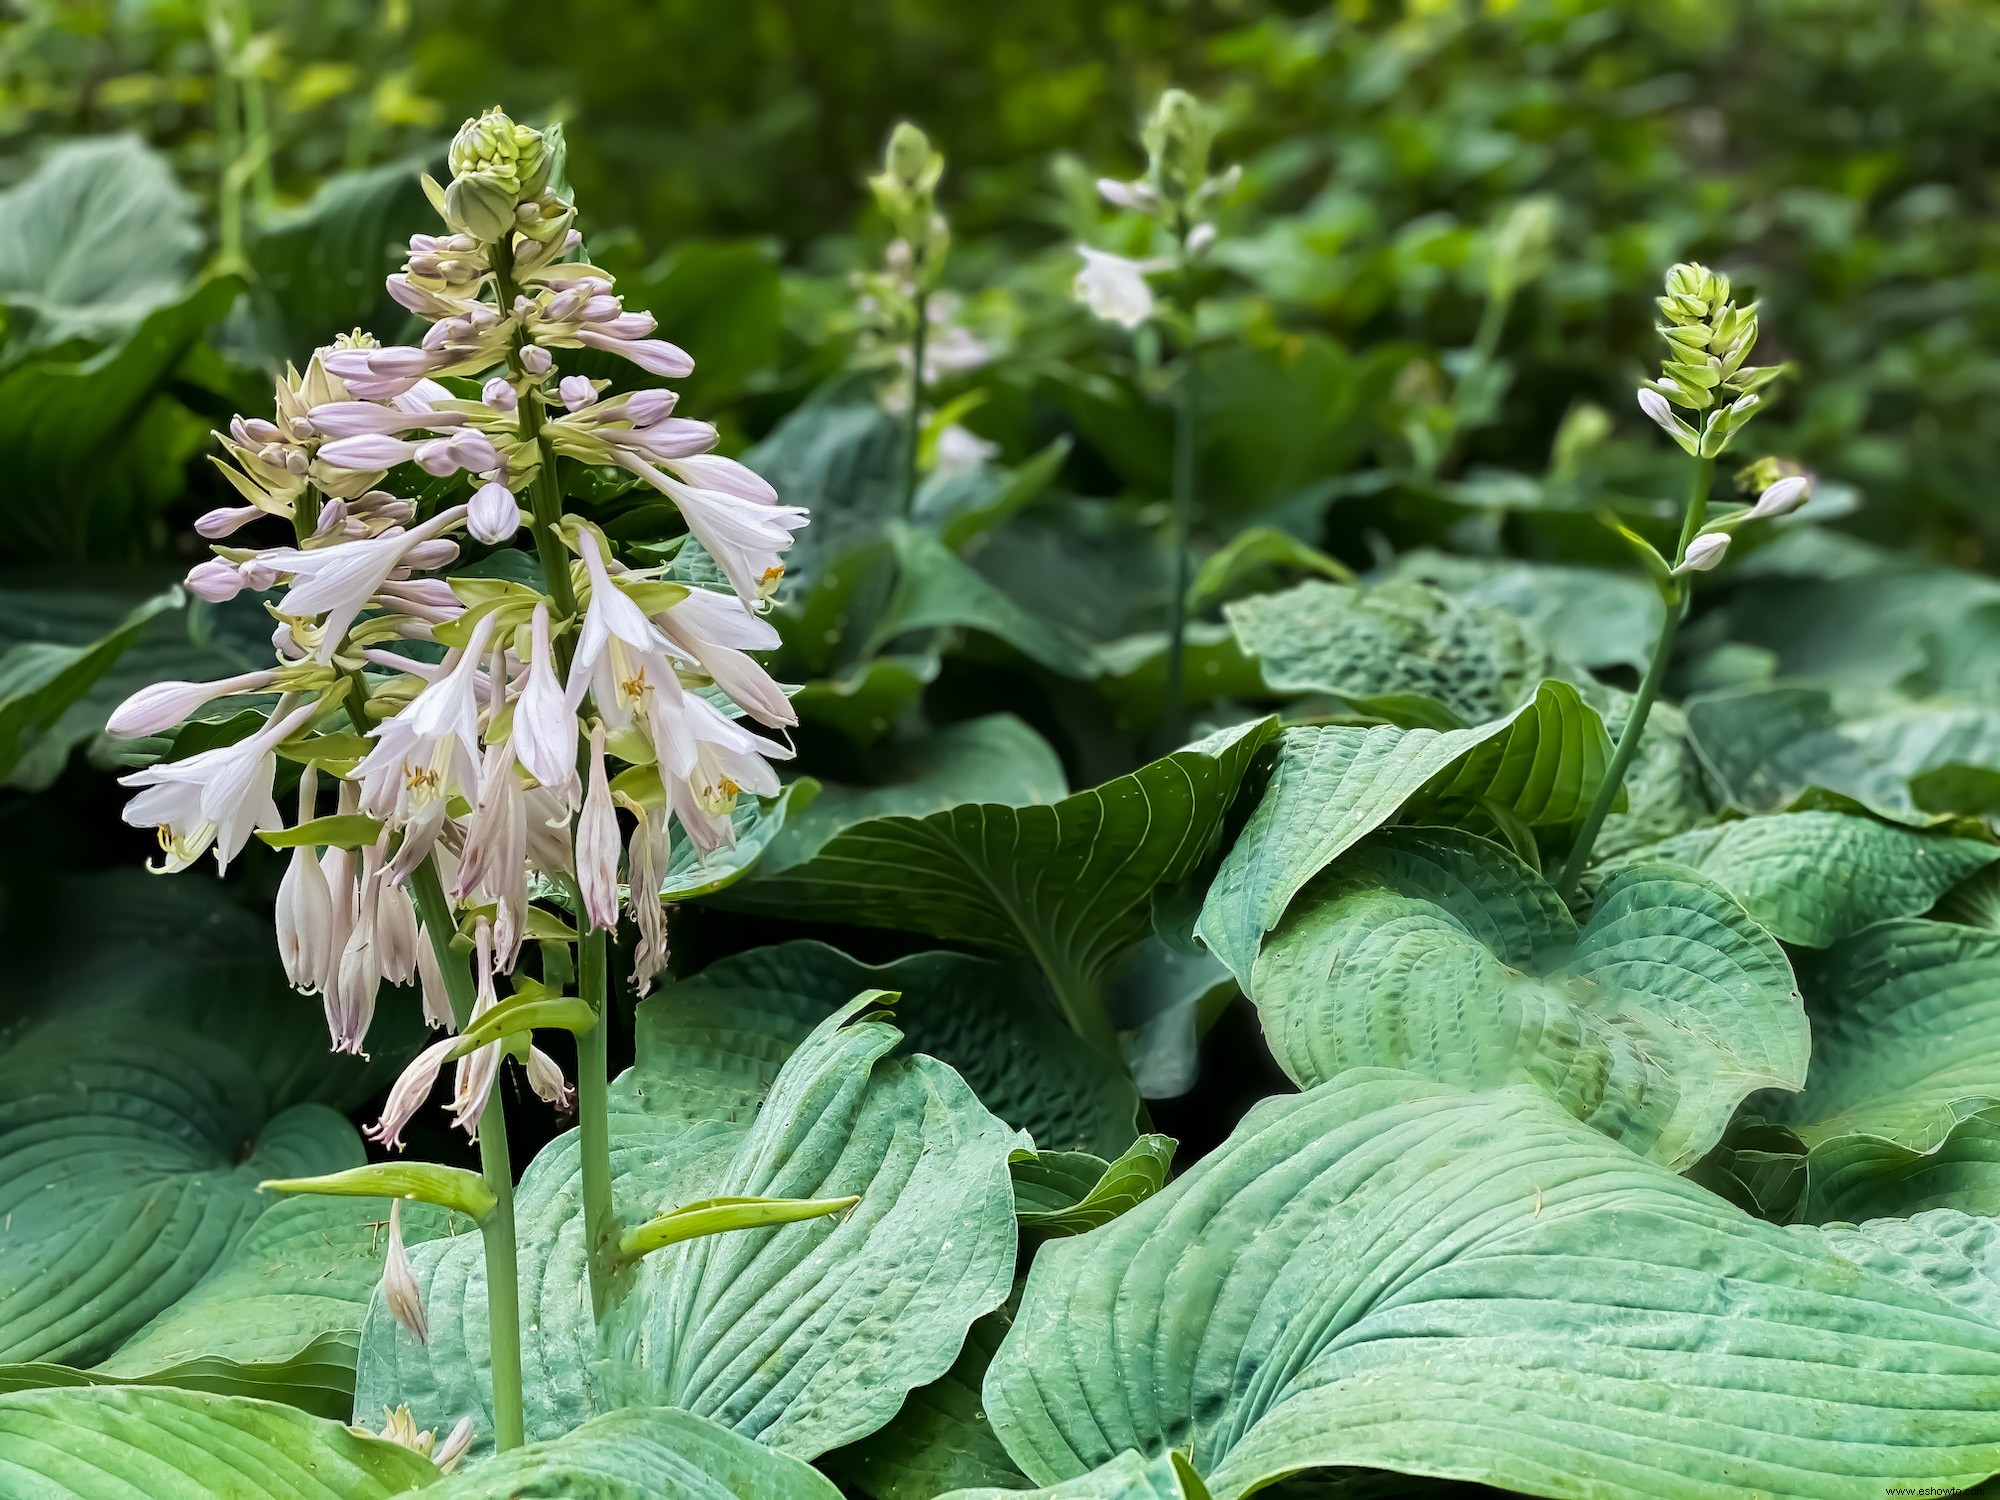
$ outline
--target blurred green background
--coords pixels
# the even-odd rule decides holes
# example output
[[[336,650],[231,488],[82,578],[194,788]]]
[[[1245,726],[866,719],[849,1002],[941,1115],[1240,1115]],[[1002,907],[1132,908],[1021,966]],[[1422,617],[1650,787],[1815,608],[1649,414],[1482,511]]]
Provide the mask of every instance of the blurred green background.
[[[1823,580],[1859,538],[1980,571],[1998,548],[2000,244],[1994,209],[2000,6],[1976,0],[1343,0],[1329,6],[1250,0],[1017,0],[991,7],[946,0],[580,0],[558,7],[487,0],[77,0],[7,7],[0,42],[0,776],[0,836],[78,869],[131,864],[142,836],[117,826],[104,709],[149,677],[206,675],[261,651],[257,612],[175,608],[131,626],[131,649],[80,699],[49,695],[49,663],[90,649],[201,555],[188,523],[228,493],[204,455],[209,429],[268,405],[271,373],[344,328],[405,331],[380,287],[409,232],[435,227],[413,180],[462,118],[494,102],[531,121],[563,120],[590,250],[699,362],[684,402],[818,508],[801,574],[870,532],[850,449],[787,416],[851,399],[861,328],[852,276],[878,261],[887,233],[863,186],[896,119],[917,119],[950,159],[941,197],[955,234],[946,282],[988,358],[938,384],[1004,467],[1048,457],[963,558],[1004,600],[1052,628],[997,666],[976,652],[917,684],[933,723],[1005,703],[1052,736],[1077,786],[1143,759],[1144,723],[1093,733],[1103,702],[1045,678],[1024,703],[1017,660],[1113,649],[1087,673],[1118,706],[1144,698],[1144,671],[1104,665],[1162,615],[1171,350],[1090,319],[1069,296],[1079,238],[1139,254],[1143,227],[1098,203],[1092,179],[1143,168],[1135,124],[1165,83],[1195,89],[1219,114],[1218,162],[1242,164],[1205,286],[1201,557],[1260,525],[1366,570],[1416,547],[1624,565],[1591,513],[1664,506],[1676,458],[1632,404],[1656,353],[1650,300],[1669,261],[1703,258],[1762,301],[1765,356],[1797,366],[1758,443],[1819,471]],[[889,638],[861,641],[866,589],[844,597],[832,640],[787,637],[790,679],[838,678]],[[818,768],[838,772],[870,738],[833,711],[805,732]]]

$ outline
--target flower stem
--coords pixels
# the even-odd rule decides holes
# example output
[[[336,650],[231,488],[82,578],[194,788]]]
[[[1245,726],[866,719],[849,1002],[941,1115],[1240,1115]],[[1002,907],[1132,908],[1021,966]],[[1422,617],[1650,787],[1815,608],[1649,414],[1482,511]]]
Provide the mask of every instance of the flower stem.
[[[920,251],[913,262],[913,288],[914,325],[911,340],[911,385],[907,435],[903,514],[907,517],[913,514],[919,482],[919,462],[923,424],[924,377],[923,368],[927,338],[927,298],[923,288],[923,265]]]
[[[1185,740],[1188,712],[1185,688],[1185,651],[1187,598],[1191,583],[1191,534],[1196,502],[1199,395],[1196,320],[1197,308],[1187,244],[1187,225],[1180,230],[1180,288],[1188,329],[1175,422],[1172,480],[1172,580],[1168,608],[1168,621],[1162,713],[1163,738],[1170,749]]]
[[[581,997],[597,1012],[597,1024],[577,1037],[577,1097],[587,1269],[595,1317],[601,1319],[606,1311],[619,1230],[615,1215],[608,1132],[608,933],[594,926],[582,934],[579,951],[579,985]]]
[[[496,1204],[480,1225],[486,1266],[496,1447],[504,1452],[525,1442],[518,1270],[515,1239],[514,1190],[504,1112],[496,1079],[495,1092],[481,1115],[478,1135],[483,1179]],[[409,882],[413,899],[437,959],[455,1019],[461,1030],[469,1023],[475,999],[474,980],[462,956],[449,946],[455,930],[447,900],[433,860],[427,857],[413,872]]]
[[[1669,603],[1654,650],[1627,717],[1603,781],[1554,885],[1559,898],[1569,902],[1612,804],[1620,790],[1665,677],[1677,633],[1689,610],[1690,588],[1683,579],[1678,599]],[[1688,546],[1705,522],[1708,495],[1715,467],[1715,459],[1697,459],[1674,562],[1677,566],[1684,559]]]

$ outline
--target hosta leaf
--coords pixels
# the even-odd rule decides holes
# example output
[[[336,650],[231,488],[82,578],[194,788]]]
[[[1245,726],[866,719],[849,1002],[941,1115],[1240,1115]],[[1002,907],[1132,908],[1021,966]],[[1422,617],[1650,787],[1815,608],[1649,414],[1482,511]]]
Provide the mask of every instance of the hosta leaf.
[[[1036,959],[1078,1034],[1110,1053],[1116,1048],[1100,994],[1110,963],[1148,930],[1147,898],[1156,887],[1184,877],[1208,854],[1254,755],[1275,729],[1269,720],[1226,730],[1121,777],[1048,806],[1000,801],[966,802],[926,816],[876,816],[851,823],[808,852],[773,849],[751,878],[729,891],[729,902],[762,911],[915,931]]]
[[[826,1456],[824,1465],[847,1485],[874,1500],[931,1500],[945,1490],[986,1486],[1012,1491],[1030,1484],[1008,1456],[985,1416],[980,1383],[1012,1319],[1004,1306],[974,1323],[958,1360],[940,1379],[913,1391],[894,1419],[879,1432]]]
[[[1995,1154],[1994,1127],[1980,1116],[2000,1108],[2000,933],[1914,918],[1880,923],[1813,956],[1800,970],[1813,1022],[1815,1043],[1812,1071],[1802,1093],[1758,1101],[1764,1115],[1793,1129],[1808,1147],[1808,1219],[1878,1217],[1902,1203],[2000,1210],[2000,1182],[1989,1159]]]
[[[736,840],[733,845],[704,854],[687,841],[678,822],[672,824],[670,864],[662,879],[660,895],[667,900],[682,900],[716,893],[744,877],[782,832],[790,818],[810,805],[821,785],[811,777],[801,777],[785,786],[778,797],[768,799],[746,796],[740,799],[732,817]]]
[[[844,556],[880,538],[901,510],[907,442],[903,426],[849,382],[826,385],[786,417],[744,459],[792,504],[808,507],[816,518],[787,553],[788,590],[818,588],[827,569]]]
[[[1012,1486],[955,1490],[937,1500],[1049,1500],[1210,1500],[1209,1492],[1180,1453],[1171,1451],[1149,1460],[1129,1449],[1088,1474],[1050,1486],[1024,1491]]]
[[[1493,606],[1519,618],[1537,641],[1586,667],[1628,666],[1642,673],[1665,619],[1658,591],[1634,572],[1498,558],[1456,556],[1421,548],[1397,558],[1392,576],[1429,583],[1464,604]]]
[[[353,1125],[323,1106],[307,1104],[273,1112],[266,1083],[238,1053],[179,1024],[122,1011],[84,1010],[31,1026],[0,1055],[0,1205],[9,1226],[0,1243],[0,1359],[90,1364],[111,1356],[124,1341],[198,1285],[273,1201],[256,1188],[260,1179],[332,1171],[361,1163],[363,1152]]]
[[[1731,893],[1755,919],[1783,941],[1800,946],[1825,947],[1877,921],[1923,914],[1957,883],[2000,858],[2000,847],[1969,839],[1927,835],[1910,828],[1832,811],[1801,811],[1777,816],[1750,818],[1692,831],[1638,850],[1629,859],[1682,864],[1701,871]]]
[[[1320,693],[1344,699],[1364,712],[1403,723],[1450,729],[1494,719],[1515,709],[1554,668],[1554,660],[1505,610],[1463,602],[1415,581],[1397,581],[1364,588],[1310,580],[1283,592],[1251,596],[1225,606],[1225,614],[1244,650],[1258,661],[1268,687],[1280,693]]]
[[[862,1195],[846,1214],[681,1243],[647,1257],[631,1276],[613,1316],[612,1362],[603,1366],[584,1279],[579,1158],[574,1132],[559,1137],[526,1168],[516,1192],[529,1436],[552,1439],[602,1409],[637,1402],[690,1409],[787,1452],[809,1457],[882,1426],[909,1390],[949,1368],[971,1323],[1006,1295],[1016,1236],[1006,1161],[1022,1139],[985,1111],[958,1075],[929,1057],[888,1057],[900,1034],[885,1022],[836,1011],[799,1045],[791,1016],[678,1014],[685,1002],[672,990],[641,1005],[636,1065],[612,1086],[611,1139],[617,1204],[627,1223],[688,1202],[720,1196],[823,1198]],[[431,1342],[419,1346],[375,1299],[363,1332],[355,1409],[409,1402],[423,1426],[447,1426],[463,1413],[487,1411],[486,1283],[476,1235],[418,1245],[410,1252],[428,1307]]]
[[[646,1047],[656,1070],[672,1073],[721,1052],[763,1057],[769,1070],[760,1089],[813,1027],[855,995],[870,988],[901,993],[894,1012],[908,1051],[925,1053],[953,1066],[992,1112],[1033,1137],[1039,1149],[1116,1154],[1133,1142],[1138,1101],[1131,1082],[1112,1062],[1062,1027],[1038,975],[1028,966],[945,952],[914,955],[880,966],[867,965],[817,941],[796,941],[747,951],[718,962],[673,986],[674,1006],[645,1009]]]
[[[1544,682],[1530,703],[1508,718],[1464,730],[1337,726],[1287,730],[1273,775],[1246,827],[1223,861],[1205,901],[1196,931],[1240,980],[1247,980],[1261,936],[1277,924],[1297,892],[1321,869],[1410,804],[1485,797],[1510,808],[1531,824],[1546,826],[1579,820],[1602,780],[1611,752],[1601,721],[1567,683]]]
[[[2000,769],[2000,708],[1964,705],[1912,705],[1858,720],[1840,721],[1827,692],[1798,686],[1718,693],[1690,701],[1687,710],[1690,728],[1705,760],[1737,806],[1754,811],[1774,810],[1808,787],[1817,786],[1850,796],[1874,810],[1902,821],[1925,823],[1924,813],[1961,810],[1919,803],[1910,790],[1912,780],[1946,768]],[[1933,778],[1926,784],[1937,795],[1954,786],[1979,787],[1979,779],[1960,777],[1951,782]]]
[[[0,1395],[0,1491],[34,1500],[266,1500],[377,1500],[423,1488],[438,1476],[429,1460],[394,1444],[355,1434],[345,1426],[270,1402],[132,1385],[38,1390]]]
[[[604,1414],[559,1437],[476,1462],[429,1489],[432,1500],[529,1500],[533,1497],[588,1497],[598,1500],[839,1500],[839,1490],[810,1466],[693,1414],[669,1409],[627,1409]]]
[[[52,149],[33,173],[0,196],[0,300],[9,308],[8,340],[13,346],[43,347],[74,338],[107,339],[127,333],[144,315],[182,292],[202,242],[195,201],[176,181],[168,161],[134,136],[111,136],[63,142]]]
[[[894,728],[938,675],[941,661],[934,655],[874,656],[841,678],[820,678],[807,682],[791,698],[802,721],[831,725],[863,745],[873,743]]]
[[[346,1418],[353,1406],[354,1372],[364,1314],[384,1268],[388,1201],[303,1197],[272,1203],[235,1246],[194,1289],[160,1314],[92,1373],[124,1381],[174,1385],[281,1400],[322,1416]],[[402,1206],[405,1243],[413,1244],[448,1233],[447,1214],[410,1201]],[[459,1218],[454,1226],[459,1234],[472,1232],[470,1222]]]
[[[1805,1080],[1809,1040],[1804,1010],[1782,950],[1718,886],[1673,866],[1635,865],[1607,882],[1581,930],[1550,887],[1502,847],[1453,830],[1386,830],[1359,845],[1304,891],[1258,956],[1250,990],[1277,1061],[1300,1087],[1312,1087],[1353,1066],[1398,1068],[1469,1089],[1529,1081],[1545,1089],[1577,1117],[1652,1159],[1678,1170],[1714,1146],[1743,1097],[1761,1087],[1798,1088]]]
[[[897,582],[870,638],[870,654],[896,639],[927,630],[956,627],[988,635],[1049,670],[1066,677],[1089,679],[1101,670],[1090,643],[1024,608],[962,561],[935,535],[899,524],[890,531],[898,568]]]
[[[939,1377],[952,1364],[971,1322],[1003,1301],[1011,1284],[1015,1239],[1007,1156],[1023,1139],[987,1112],[950,1068],[924,1056],[888,1058],[901,1034],[862,1015],[859,998],[821,1024],[790,1058],[714,1191],[716,1195],[805,1198],[861,1194],[863,1200],[843,1216],[684,1242],[645,1259],[630,1297],[617,1308],[606,1340],[642,1371],[654,1400],[698,1413],[806,1459],[866,1435],[891,1419],[909,1389]]]
[[[159,613],[181,607],[185,597],[177,587],[138,605],[103,636],[82,646],[33,643],[18,645],[0,659],[0,780],[11,778],[20,760],[24,737],[47,731],[107,673]]]
[[[1012,1168],[1017,1213],[1023,1230],[1044,1238],[1078,1234],[1103,1225],[1160,1190],[1166,1180],[1177,1144],[1171,1137],[1149,1134],[1140,1136],[1117,1160],[1108,1163],[1087,1153],[1041,1152],[1014,1163]]]
[[[1164,632],[1150,631],[1105,642],[1094,649],[1103,674],[1093,685],[1095,695],[1109,700],[1115,711],[1114,725],[1120,733],[1142,739],[1159,725],[1165,690],[1168,639]],[[1195,620],[1187,623],[1183,643],[1183,699],[1189,707],[1227,699],[1260,700],[1269,697],[1255,661],[1246,656],[1229,628]]]
[[[1992,1324],[2000,1325],[2000,1221],[1948,1209],[1924,1211],[1907,1218],[1883,1218],[1859,1224],[1831,1224],[1814,1231],[1842,1255],[1869,1270],[1934,1293]]]
[[[1304,1094],[1260,1103],[1222,1146],[1161,1193],[1094,1233],[1042,1247],[1018,1316],[986,1379],[987,1410],[1014,1459],[1038,1482],[1075,1478],[1124,1451],[1187,1453],[1218,1500],[1232,1500],[1283,1474],[1323,1466],[1367,1467],[1499,1484],[1512,1491],[1613,1500],[1780,1494],[1837,1500],[1894,1486],[1969,1485],[2000,1468],[2000,1330],[1928,1292],[1862,1270],[1822,1243],[1753,1219],[1587,1129],[1532,1088],[1471,1095],[1399,1074],[1358,1070]]]

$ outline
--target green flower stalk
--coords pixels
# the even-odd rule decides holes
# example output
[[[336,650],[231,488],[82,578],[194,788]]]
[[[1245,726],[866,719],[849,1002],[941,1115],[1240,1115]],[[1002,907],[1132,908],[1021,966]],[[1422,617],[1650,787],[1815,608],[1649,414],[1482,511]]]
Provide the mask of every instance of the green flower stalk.
[[[1709,509],[1716,461],[1762,403],[1758,393],[1785,370],[1782,366],[1748,367],[1745,362],[1759,335],[1757,305],[1739,307],[1732,301],[1729,279],[1696,263],[1673,265],[1657,304],[1663,320],[1657,330],[1669,346],[1660,377],[1638,391],[1639,405],[1693,460],[1680,532],[1672,560],[1662,557],[1648,542],[1614,521],[1609,522],[1636,550],[1666,604],[1664,622],[1601,784],[1555,883],[1559,896],[1572,898],[1598,836],[1635,755],[1670,663],[1674,644],[1691,604],[1692,575],[1717,568],[1729,549],[1732,533],[1745,523],[1782,516],[1805,502],[1811,482],[1802,475],[1782,473],[1767,460],[1744,473],[1761,490],[1757,503],[1711,519]],[[1699,426],[1677,415],[1676,405],[1695,415]]]
[[[1100,318],[1133,330],[1162,315],[1180,334],[1182,356],[1175,417],[1169,550],[1172,561],[1162,718],[1164,737],[1176,745],[1186,733],[1185,644],[1188,594],[1192,581],[1191,531],[1198,503],[1199,391],[1197,265],[1216,240],[1216,229],[1207,211],[1240,180],[1240,168],[1212,177],[1208,168],[1214,128],[1207,111],[1191,94],[1171,87],[1162,94],[1140,133],[1149,157],[1148,176],[1131,182],[1100,178],[1098,191],[1112,206],[1151,217],[1163,228],[1173,247],[1173,254],[1137,260],[1082,244],[1078,248],[1084,263],[1074,282],[1074,295]],[[1155,276],[1171,276],[1171,310],[1163,315],[1148,280]]]
[[[905,408],[906,430],[902,509],[907,515],[913,508],[921,471],[926,390],[933,374],[983,361],[984,348],[948,325],[949,302],[934,296],[950,246],[949,223],[936,207],[936,194],[946,161],[919,127],[907,120],[896,125],[886,146],[882,170],[867,180],[877,205],[893,232],[883,271],[860,278],[869,322],[867,344],[890,351],[889,359],[901,368],[885,399],[892,408]],[[931,347],[932,324],[946,318],[945,334],[957,336],[945,349]]]
[[[368,1136],[391,1149],[452,1066],[451,1117],[479,1143],[481,1172],[399,1166],[276,1185],[290,1191],[387,1193],[451,1205],[477,1220],[486,1257],[496,1446],[523,1442],[519,1286],[511,1159],[497,1080],[510,1061],[547,1104],[581,1112],[585,1231],[594,1307],[607,1310],[622,1237],[611,1177],[606,1094],[612,936],[627,913],[639,929],[632,983],[641,996],[668,963],[661,885],[678,843],[698,856],[732,844],[739,800],[780,791],[773,764],[791,749],[747,727],[795,724],[789,699],[750,654],[778,644],[763,608],[784,574],[782,556],[806,518],[746,467],[714,454],[714,427],[675,415],[675,394],[558,372],[559,352],[593,348],[670,380],[690,373],[693,361],[620,300],[611,277],[586,261],[563,182],[561,132],[523,127],[496,110],[467,123],[452,143],[450,183],[424,182],[447,232],[416,236],[388,291],[430,328],[418,345],[388,348],[357,330],[280,380],[273,417],[232,420],[220,460],[243,503],[202,516],[197,529],[218,543],[187,586],[216,603],[247,590],[274,594],[276,666],[213,682],[153,684],[117,710],[114,733],[158,735],[211,702],[258,691],[280,694],[265,726],[239,742],[138,771],[127,821],[158,828],[168,870],[212,852],[224,864],[258,831],[294,850],[276,910],[280,954],[296,987],[321,994],[335,1048],[362,1052],[384,982],[420,982],[425,1019],[446,1032],[407,1065]],[[627,561],[599,529],[568,511],[561,477],[566,463],[623,467],[674,505],[688,531],[680,546],[728,583],[712,590]],[[525,524],[541,567],[536,585],[450,572],[463,543],[511,547]],[[422,1337],[421,1263],[397,1246],[383,1295],[403,1326]],[[286,830],[271,794],[279,758],[302,764],[297,827]],[[575,1035],[582,1076],[574,1089],[534,1037],[552,1029]],[[443,496],[423,503],[383,489],[403,464],[433,475]],[[251,548],[222,539],[282,522],[282,543]],[[338,788],[330,815],[319,806],[321,776]]]

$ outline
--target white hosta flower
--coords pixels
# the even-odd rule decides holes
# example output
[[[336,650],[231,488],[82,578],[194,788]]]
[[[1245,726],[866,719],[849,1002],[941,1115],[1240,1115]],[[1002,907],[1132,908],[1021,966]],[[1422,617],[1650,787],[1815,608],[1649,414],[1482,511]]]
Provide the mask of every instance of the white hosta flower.
[[[500,458],[490,439],[483,433],[467,430],[438,438],[415,440],[375,432],[328,441],[320,451],[321,461],[338,468],[380,472],[404,462],[414,462],[432,476],[445,477],[462,470],[485,474],[499,468]]]
[[[421,933],[416,955],[421,994],[422,1012],[426,1027],[452,1032],[457,1028],[451,1007],[449,993],[433,944],[428,933]]]
[[[527,807],[528,859],[532,870],[553,878],[572,875],[574,871],[569,812],[573,802],[560,800],[544,786],[527,788],[524,795]]]
[[[410,822],[425,805],[446,799],[454,786],[462,790],[476,787],[482,657],[493,634],[496,616],[489,613],[477,623],[466,648],[447,657],[444,672],[425,687],[401,713],[370,730],[377,743],[353,773],[361,788],[361,809],[371,815],[398,826]]]
[[[512,745],[523,768],[544,788],[548,789],[566,807],[573,804],[579,792],[576,772],[577,716],[556,675],[546,603],[537,603],[532,621],[532,654],[528,663],[524,684],[514,706]]]
[[[293,583],[274,608],[281,615],[295,617],[325,616],[318,659],[330,662],[346,632],[363,608],[398,569],[410,565],[413,551],[465,520],[465,507],[456,505],[414,528],[313,550],[279,549],[262,555],[262,563],[276,574],[290,574]]]
[[[591,926],[609,931],[616,929],[618,917],[618,863],[620,847],[616,815],[609,789],[604,757],[605,729],[601,721],[592,726],[589,745],[589,768],[587,788],[576,831],[577,877],[585,911]]]
[[[999,445],[979,437],[962,426],[950,424],[938,435],[935,458],[934,472],[941,476],[958,476],[974,472],[997,456],[1000,450]]]
[[[449,1035],[425,1047],[397,1078],[386,1100],[381,1117],[362,1132],[369,1138],[389,1148],[402,1150],[401,1133],[432,1093],[442,1068],[445,1056],[457,1042],[455,1036]]]
[[[1095,184],[1100,196],[1113,206],[1125,210],[1150,215],[1158,213],[1162,206],[1160,195],[1154,185],[1143,178],[1129,182],[1100,177]]]
[[[537,1095],[564,1114],[574,1109],[575,1091],[567,1082],[558,1064],[539,1048],[530,1045],[526,1070],[530,1086]]]
[[[393,865],[386,865],[377,900],[377,940],[383,977],[392,984],[403,985],[418,977],[420,952],[428,945],[422,934],[413,902],[408,892],[397,879]]]
[[[331,894],[319,859],[311,845],[295,845],[276,897],[275,924],[280,957],[290,985],[302,992],[317,990],[328,970],[332,951],[333,906]],[[299,822],[304,823],[314,815],[317,772],[310,764],[301,775],[299,787]]]
[[[471,1446],[475,1435],[475,1429],[472,1417],[467,1415],[461,1417],[452,1430],[431,1456],[433,1462],[442,1474],[449,1474],[464,1456]]]
[[[397,437],[422,427],[434,430],[462,426],[468,419],[466,413],[448,409],[433,409],[422,397],[418,386],[394,402],[354,401],[331,402],[312,409],[308,418],[319,435],[352,445],[350,453],[366,452],[375,437]],[[381,449],[387,461],[379,464],[358,464],[340,461],[331,451],[336,445],[330,442],[321,452],[328,461],[345,468],[389,468],[404,458],[388,457],[399,450]],[[444,387],[436,387],[450,399]]]
[[[666,908],[659,895],[670,859],[669,824],[664,810],[658,814],[639,803],[627,802],[637,818],[628,845],[628,903],[639,935],[634,954],[633,979],[637,994],[643,999],[651,990],[653,978],[668,966],[669,950]]]
[[[498,906],[494,929],[497,968],[512,973],[525,932],[529,902],[527,854],[527,813],[524,795],[514,772],[515,753],[509,741],[488,746],[479,782],[478,802],[467,822],[465,843],[451,893],[454,900],[465,904],[475,890],[482,890]]]
[[[468,505],[467,530],[472,537],[483,544],[496,545],[510,539],[518,529],[521,521],[521,512],[513,494],[504,484],[496,480],[487,482],[476,491]]]
[[[383,976],[381,898],[386,876],[382,868],[383,852],[380,847],[364,851],[353,911],[355,917],[334,966],[332,982],[324,989],[323,998],[333,1051],[362,1056]]]
[[[276,764],[275,747],[310,721],[318,705],[309,702],[280,717],[274,714],[265,727],[242,741],[171,762],[161,762],[121,778],[121,785],[144,788],[123,810],[123,821],[134,826],[156,826],[165,855],[164,870],[184,870],[213,845],[220,870],[236,857],[254,830],[283,826],[272,793]]]
[[[768,759],[789,759],[793,752],[786,746],[753,734],[717,711],[703,699],[690,695],[686,701],[683,723],[692,741],[692,756],[670,762],[664,753],[660,764],[673,811],[697,849],[704,853],[734,844],[733,813],[741,793],[775,797],[782,786]]]
[[[1778,479],[1761,493],[1750,513],[1751,519],[1771,519],[1788,514],[1804,505],[1811,495],[1812,479],[1806,475],[1793,475]]]
[[[1641,388],[1636,395],[1643,412],[1664,430],[1668,432],[1689,455],[1699,455],[1702,435],[1688,423],[1676,414],[1667,398],[1651,388]]]
[[[207,682],[162,681],[138,690],[115,709],[105,723],[106,732],[117,738],[137,738],[159,734],[178,725],[215,698],[263,691],[273,685],[278,673],[273,669],[265,669]]]
[[[730,698],[759,721],[775,727],[794,725],[798,717],[787,696],[761,665],[744,653],[775,649],[780,642],[777,630],[735,596],[702,589],[691,589],[687,596],[653,619],[673,647],[697,664]]]
[[[1683,559],[1672,571],[1676,576],[1712,570],[1722,561],[1730,545],[1730,536],[1720,531],[1700,534],[1690,542]]]
[[[471,1416],[462,1417],[442,1444],[437,1443],[435,1429],[419,1429],[407,1405],[391,1411],[385,1408],[385,1427],[378,1433],[363,1426],[353,1425],[348,1430],[358,1436],[375,1438],[394,1443],[431,1460],[441,1473],[449,1473],[463,1457],[475,1435]]]
[[[590,581],[591,596],[572,659],[565,697],[572,710],[580,703],[594,673],[614,640],[637,653],[654,653],[666,643],[636,602],[623,593],[612,580],[596,537],[587,533],[582,537],[581,553]]]
[[[714,559],[738,596],[750,603],[769,597],[784,574],[781,554],[793,544],[792,533],[809,523],[805,508],[772,504],[724,489],[679,482],[639,458],[626,453],[619,461],[674,501],[690,531]]]
[[[496,1041],[478,1048],[456,1063],[452,1109],[455,1122],[470,1136],[476,1136],[479,1124],[491,1095],[502,1057],[502,1042]],[[491,927],[483,915],[475,923],[475,953],[478,993],[467,1024],[474,1023],[498,1004],[494,988]]]
[[[1079,244],[1084,263],[1073,282],[1073,295],[1098,317],[1134,330],[1153,316],[1156,301],[1145,277],[1171,267],[1171,262],[1160,260],[1135,260]]]
[[[393,1317],[421,1343],[428,1343],[428,1327],[419,1284],[405,1250],[400,1223],[400,1199],[392,1199],[382,1281],[384,1302]]]

